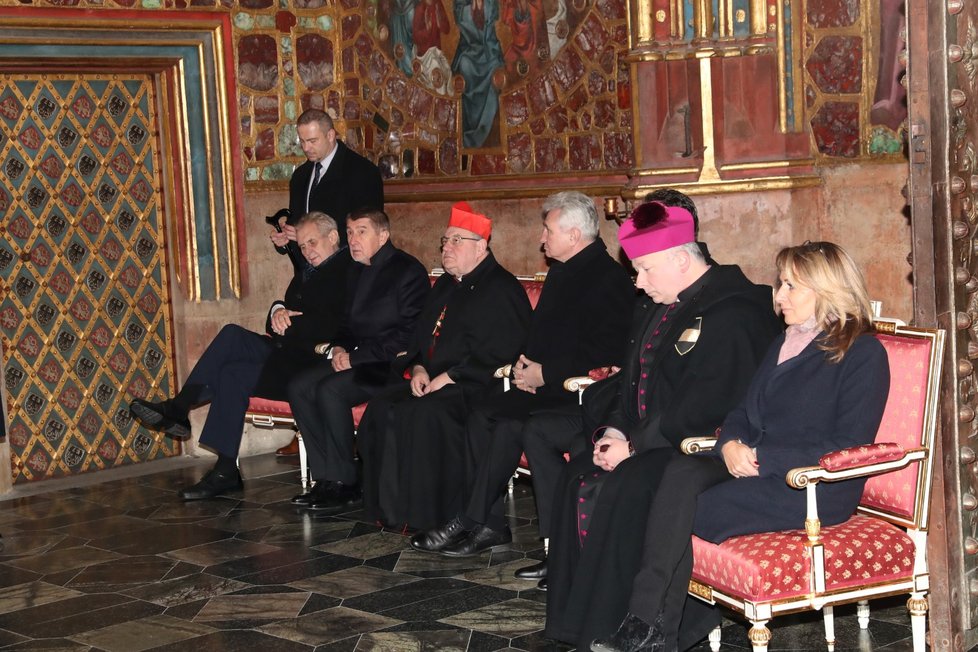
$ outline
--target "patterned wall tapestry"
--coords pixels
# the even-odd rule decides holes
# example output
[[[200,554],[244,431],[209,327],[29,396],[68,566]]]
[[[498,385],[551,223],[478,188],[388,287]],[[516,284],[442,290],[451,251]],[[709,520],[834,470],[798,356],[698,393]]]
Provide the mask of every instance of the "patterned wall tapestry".
[[[14,482],[62,476],[176,454],[175,444],[138,428],[127,411],[128,395],[146,396],[154,386],[167,393],[173,384],[169,306],[159,174],[159,159],[153,81],[150,75],[6,73],[0,81],[0,242],[0,324]]]

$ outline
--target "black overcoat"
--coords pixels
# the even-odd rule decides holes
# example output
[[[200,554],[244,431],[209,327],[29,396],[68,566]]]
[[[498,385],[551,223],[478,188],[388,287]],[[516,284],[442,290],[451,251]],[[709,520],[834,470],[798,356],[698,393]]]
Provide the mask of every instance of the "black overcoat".
[[[431,289],[429,278],[424,267],[416,258],[395,247],[388,241],[372,256],[369,267],[353,262],[348,281],[346,318],[332,343],[341,346],[350,353],[350,362],[358,374],[357,380],[370,384],[383,384],[387,380],[392,360],[407,349],[409,341]]]
[[[806,512],[805,492],[790,488],[785,481],[786,473],[793,468],[818,465],[819,458],[830,451],[872,443],[880,425],[889,390],[889,367],[885,349],[875,337],[869,334],[858,337],[839,364],[826,363],[826,355],[813,340],[799,355],[778,365],[777,359],[784,336],[775,341],[758,370],[743,401],[724,421],[716,449],[717,453],[725,442],[738,439],[756,449],[760,476],[728,480],[700,494],[693,531],[706,540],[720,542],[732,536],[766,531],[803,528]],[[842,482],[820,483],[817,488],[820,521],[826,526],[840,523],[853,514],[863,491],[865,478]]]
[[[342,248],[304,278],[302,274],[294,276],[287,289],[283,300],[274,302],[272,306],[283,305],[288,309],[301,312],[302,315],[293,316],[291,325],[282,336],[273,333],[271,326],[271,307],[266,320],[266,332],[271,338],[274,350],[263,368],[255,390],[256,395],[276,400],[287,400],[285,386],[293,375],[318,363],[321,359],[314,351],[316,344],[332,341],[340,329],[347,300],[347,280],[349,272],[354,264],[347,248]]]
[[[545,383],[537,392],[537,396],[548,396],[576,402],[576,396],[564,390],[561,383],[568,377],[585,375],[592,369],[603,366],[620,365],[624,357],[628,323],[636,293],[626,270],[608,255],[606,245],[599,238],[567,261],[552,263],[531,320],[525,348],[526,357],[542,365]]]

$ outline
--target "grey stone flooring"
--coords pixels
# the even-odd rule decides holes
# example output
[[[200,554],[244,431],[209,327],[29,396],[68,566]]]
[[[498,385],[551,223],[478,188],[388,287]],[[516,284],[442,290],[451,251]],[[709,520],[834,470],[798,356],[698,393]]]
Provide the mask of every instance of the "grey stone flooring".
[[[572,649],[543,637],[546,594],[512,576],[513,570],[544,555],[534,521],[535,509],[529,483],[518,482],[509,507],[516,541],[510,551],[468,559],[450,559],[411,551],[406,536],[365,521],[355,512],[337,517],[313,517],[296,509],[287,501],[298,489],[297,460],[266,455],[242,460],[246,490],[227,497],[185,504],[178,500],[174,490],[201,477],[209,464],[185,459],[145,465],[136,472],[93,474],[67,483],[60,481],[18,487],[13,498],[0,499],[0,650],[128,651],[283,651],[558,650]],[[869,630],[858,630],[853,610],[837,609],[836,650],[911,650],[909,620],[901,600],[875,605]],[[825,650],[820,619],[815,615],[774,620],[771,650]],[[730,621],[724,625],[723,650],[750,649],[744,624]]]

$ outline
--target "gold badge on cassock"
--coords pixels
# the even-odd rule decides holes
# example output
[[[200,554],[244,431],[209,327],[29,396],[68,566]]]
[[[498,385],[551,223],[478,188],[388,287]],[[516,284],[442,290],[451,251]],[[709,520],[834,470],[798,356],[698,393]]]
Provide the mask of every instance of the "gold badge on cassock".
[[[681,355],[685,355],[691,351],[695,346],[700,334],[702,327],[702,317],[696,317],[693,321],[692,325],[683,331],[675,345],[676,351]]]

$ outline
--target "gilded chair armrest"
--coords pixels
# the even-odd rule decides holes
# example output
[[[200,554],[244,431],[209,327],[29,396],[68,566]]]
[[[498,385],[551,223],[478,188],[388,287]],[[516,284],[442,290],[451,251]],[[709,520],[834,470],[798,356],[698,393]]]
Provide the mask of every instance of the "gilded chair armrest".
[[[830,482],[877,475],[902,468],[913,462],[927,459],[928,451],[925,447],[899,451],[899,456],[889,445],[879,450],[881,454],[874,459],[870,454],[860,459],[856,455],[852,464],[844,464],[835,458],[831,458],[830,469],[824,465],[815,467],[801,467],[789,470],[786,476],[786,483],[793,488],[800,489],[819,482]],[[822,458],[830,457],[833,453]]]
[[[575,376],[567,378],[563,383],[563,386],[566,391],[573,392],[579,392],[581,391],[595,382],[596,381],[588,376]]]
[[[692,454],[712,450],[715,446],[717,442],[717,437],[690,437],[683,439],[680,445],[680,450],[685,454]]]
[[[512,373],[512,364],[507,364],[496,369],[492,377],[499,379],[511,377]]]

